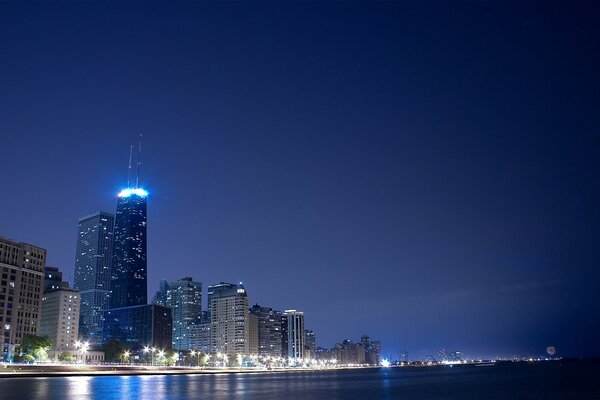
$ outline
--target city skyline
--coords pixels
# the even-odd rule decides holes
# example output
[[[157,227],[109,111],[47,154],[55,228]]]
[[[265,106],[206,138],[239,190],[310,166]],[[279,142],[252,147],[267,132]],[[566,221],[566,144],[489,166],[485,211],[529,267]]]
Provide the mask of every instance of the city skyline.
[[[12,175],[11,195],[2,198],[0,235],[47,249],[46,265],[55,266],[73,283],[79,218],[94,212],[114,210],[118,195],[126,186],[128,149],[141,132],[144,136],[144,188],[148,190],[148,247],[146,300],[151,299],[163,278],[170,282],[189,276],[207,286],[222,282],[242,282],[249,293],[249,303],[280,310],[303,310],[320,346],[330,347],[346,338],[359,338],[366,333],[382,341],[384,354],[397,355],[406,350],[415,359],[444,349],[482,357],[543,354],[547,346],[556,346],[558,356],[600,356],[595,336],[600,329],[596,245],[600,233],[597,117],[599,60],[594,55],[599,38],[591,11],[557,4],[540,12],[537,4],[455,4],[429,8],[421,4],[294,4],[268,5],[155,4],[139,9],[133,4],[104,5],[18,4],[2,4],[0,35],[15,41],[0,41],[4,89],[0,95],[1,146],[6,150],[0,168]],[[232,27],[222,27],[224,17]]]

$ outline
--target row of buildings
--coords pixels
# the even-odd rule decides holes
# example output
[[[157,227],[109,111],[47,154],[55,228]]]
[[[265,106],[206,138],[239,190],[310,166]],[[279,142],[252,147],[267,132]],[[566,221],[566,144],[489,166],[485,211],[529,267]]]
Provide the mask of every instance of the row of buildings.
[[[9,359],[25,335],[46,335],[51,339],[55,353],[78,351],[77,346],[83,342],[97,348],[112,339],[119,340],[133,351],[151,348],[235,355],[253,355],[285,358],[294,361],[318,357],[314,332],[304,328],[304,313],[296,310],[279,311],[257,305],[250,308],[246,288],[241,284],[222,282],[207,287],[207,310],[202,310],[202,283],[187,277],[172,282],[162,281],[152,303],[147,300],[147,206],[148,192],[139,185],[139,162],[136,184],[118,193],[116,213],[96,212],[79,219],[73,287],[62,279],[62,273],[56,268],[46,266],[46,251],[39,247],[0,238],[0,334],[3,339],[3,359]],[[353,358],[369,363],[369,357],[358,356]],[[98,357],[89,351],[87,357]]]

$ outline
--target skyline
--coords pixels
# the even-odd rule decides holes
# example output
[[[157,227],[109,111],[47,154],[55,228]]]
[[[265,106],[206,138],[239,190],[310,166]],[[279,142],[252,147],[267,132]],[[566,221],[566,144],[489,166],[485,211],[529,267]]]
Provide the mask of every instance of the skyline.
[[[600,236],[598,146],[599,60],[594,54],[600,39],[594,23],[598,8],[585,2],[578,8],[519,4],[516,10],[500,4],[455,5],[434,10],[418,4],[287,4],[269,8],[264,5],[156,4],[141,8],[131,5],[20,4],[0,4],[0,48],[7,57],[1,62],[0,127],[4,152],[0,168],[9,172],[12,196],[2,196],[0,235],[46,248],[48,266],[58,266],[73,283],[78,219],[97,211],[113,212],[127,178],[128,146],[144,133],[144,162],[141,185],[148,191],[148,299],[154,295],[161,279],[172,281],[188,276],[207,284],[244,281],[252,305],[305,311],[307,328],[315,330],[318,344],[327,348],[346,337],[357,338],[366,333],[383,341],[385,355],[408,351],[416,359],[444,348],[482,356],[540,354],[552,344],[561,356],[600,355],[595,337],[600,328],[600,302],[595,294],[599,276],[595,244]],[[218,24],[223,17],[233,25],[228,29]],[[289,276],[300,277],[290,285]]]

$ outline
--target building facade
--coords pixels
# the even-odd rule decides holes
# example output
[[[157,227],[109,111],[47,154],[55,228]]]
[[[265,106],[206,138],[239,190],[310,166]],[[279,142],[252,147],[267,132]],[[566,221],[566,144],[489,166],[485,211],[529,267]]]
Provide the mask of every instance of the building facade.
[[[103,312],[109,308],[111,272],[113,245],[114,215],[106,212],[98,212],[79,219],[74,280],[74,288],[79,290],[81,299],[80,318],[80,338],[95,345],[100,344],[102,340],[103,328],[102,322]]]
[[[249,354],[249,324],[248,301],[246,290],[242,285],[221,282],[221,283],[208,287],[211,321],[211,351],[223,353],[228,355]]]
[[[168,283],[167,286],[165,305],[172,309],[173,325],[173,334],[172,336],[173,348],[179,350],[189,350],[193,349],[193,326],[200,324],[201,312],[201,304],[202,282],[194,281],[189,276],[176,281]]]
[[[282,354],[282,334],[281,330],[282,316],[280,312],[268,307],[262,307],[257,304],[255,304],[249,311],[251,315],[256,315],[258,322],[258,355],[263,356],[280,357]]]
[[[46,259],[46,250],[36,246],[0,238],[0,340],[2,340],[2,356],[4,360],[10,360],[24,335],[37,335],[40,322],[41,302],[44,286],[44,274]]]
[[[298,362],[304,358],[304,313],[296,310],[286,310],[282,315],[282,357],[287,358],[291,363]]]
[[[316,336],[314,331],[312,330],[305,330],[304,333],[304,339],[305,353],[304,351],[305,358],[314,359],[316,358]]]
[[[56,352],[75,350],[75,345],[78,340],[78,334],[80,311],[80,295],[78,290],[62,286],[45,292],[42,298],[42,303],[39,334],[42,336],[47,336],[52,344],[52,349]]]
[[[121,341],[128,348],[132,350],[139,350],[147,346],[163,350],[167,350],[172,348],[172,317],[170,308],[155,304],[147,305],[133,306],[107,310],[104,314],[104,333],[103,338],[105,342],[114,339]]]
[[[111,274],[111,281],[110,308],[121,308],[147,304],[147,200],[148,192],[140,188],[130,188],[119,192],[115,222],[113,252],[113,260]]]
[[[206,354],[211,353],[211,324],[210,313],[204,311],[201,315],[201,319],[199,324],[193,325],[191,328],[191,348],[194,350],[199,351]]]

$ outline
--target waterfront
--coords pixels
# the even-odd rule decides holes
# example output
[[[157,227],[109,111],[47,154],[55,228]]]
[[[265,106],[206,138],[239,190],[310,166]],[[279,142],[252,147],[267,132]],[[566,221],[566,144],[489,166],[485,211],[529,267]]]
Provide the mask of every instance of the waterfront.
[[[297,400],[364,399],[580,399],[600,399],[600,393],[600,364],[596,361],[558,361],[534,363],[502,363],[490,366],[453,366],[389,368],[278,373],[186,375],[117,376],[75,377],[13,378],[5,377],[0,380],[0,398],[5,398],[7,394],[16,399],[170,399],[174,400],[193,399]]]

